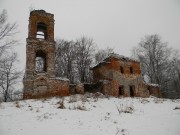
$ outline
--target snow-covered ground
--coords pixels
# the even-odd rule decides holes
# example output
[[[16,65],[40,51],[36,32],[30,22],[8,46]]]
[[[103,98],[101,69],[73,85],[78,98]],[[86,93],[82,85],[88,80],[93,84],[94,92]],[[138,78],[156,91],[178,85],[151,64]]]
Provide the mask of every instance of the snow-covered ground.
[[[62,98],[55,98],[36,100],[27,100],[16,102],[0,103],[0,135],[180,135],[180,107],[180,100],[158,99],[153,97],[151,98],[116,98],[112,97],[108,98],[86,98],[81,95],[77,95],[73,96],[64,98],[64,104],[65,108],[63,110],[62,102]],[[125,111],[129,111],[131,113],[125,113]],[[78,101],[74,100],[78,99]]]

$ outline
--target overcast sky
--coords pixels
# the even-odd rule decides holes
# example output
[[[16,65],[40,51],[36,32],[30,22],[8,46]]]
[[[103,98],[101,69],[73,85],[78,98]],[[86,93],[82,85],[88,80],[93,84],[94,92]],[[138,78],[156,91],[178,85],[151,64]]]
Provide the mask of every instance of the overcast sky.
[[[7,9],[10,22],[17,22],[19,26],[19,30],[18,39],[20,39],[21,43],[17,48],[22,65],[25,66],[25,54],[26,40],[28,32],[28,28],[29,10],[31,7],[35,9],[42,9],[50,13],[54,14],[55,24],[55,37],[70,40],[74,40],[82,36],[86,36],[94,39],[98,47],[102,49],[108,47],[114,48],[115,52],[126,56],[130,56],[130,52],[133,46],[136,46],[142,37],[146,35],[153,34],[159,34],[164,42],[168,42],[170,46],[176,49],[180,49],[180,0],[45,0],[0,0],[0,13],[3,9]]]

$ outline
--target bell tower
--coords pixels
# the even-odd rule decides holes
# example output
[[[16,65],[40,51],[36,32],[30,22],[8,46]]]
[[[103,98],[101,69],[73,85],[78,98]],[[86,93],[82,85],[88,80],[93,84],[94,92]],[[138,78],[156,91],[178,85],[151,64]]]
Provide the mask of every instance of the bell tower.
[[[49,13],[47,13],[43,10],[35,10],[30,13],[29,22],[29,29],[26,48],[26,73],[25,77],[28,79],[33,79],[37,73],[44,73],[49,77],[55,77],[55,50],[54,31],[54,15]]]
[[[28,31],[28,37],[26,40],[26,66],[25,75],[23,80],[24,86],[24,98],[27,98],[27,95],[31,95],[31,97],[34,95],[40,95],[49,93],[51,90],[51,86],[50,81],[51,83],[52,79],[56,79],[55,76],[55,51],[54,30],[54,15],[46,12],[47,11],[41,10],[34,10],[30,12]]]

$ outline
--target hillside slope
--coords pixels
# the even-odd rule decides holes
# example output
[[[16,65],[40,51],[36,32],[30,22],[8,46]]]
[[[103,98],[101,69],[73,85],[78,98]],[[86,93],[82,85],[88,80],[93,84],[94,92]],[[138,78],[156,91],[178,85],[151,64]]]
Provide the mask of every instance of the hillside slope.
[[[55,98],[36,100],[27,100],[16,102],[0,103],[0,135],[58,135],[62,134],[67,135],[180,135],[180,109],[177,108],[180,107],[180,100],[174,100],[151,98],[116,98],[112,97],[106,98],[94,98],[91,96],[88,98],[84,96],[80,95],[73,95],[75,96],[65,97],[64,100],[61,98]]]

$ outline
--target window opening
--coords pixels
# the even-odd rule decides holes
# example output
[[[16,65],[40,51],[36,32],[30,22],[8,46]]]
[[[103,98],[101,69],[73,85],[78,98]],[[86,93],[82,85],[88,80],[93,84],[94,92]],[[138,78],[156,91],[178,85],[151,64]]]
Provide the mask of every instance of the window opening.
[[[124,94],[124,86],[119,86],[119,96],[125,95]]]
[[[152,94],[150,87],[151,86],[148,86],[148,90],[150,95]]]
[[[124,71],[124,70],[122,66],[120,66],[120,70],[123,75]]]
[[[38,51],[36,54],[36,60],[35,58],[36,64],[35,62],[36,66],[35,64],[35,70],[38,72],[46,72],[46,54],[42,51]]]
[[[133,73],[133,69],[134,68],[130,67],[130,73]]]

